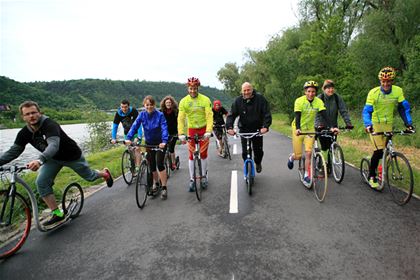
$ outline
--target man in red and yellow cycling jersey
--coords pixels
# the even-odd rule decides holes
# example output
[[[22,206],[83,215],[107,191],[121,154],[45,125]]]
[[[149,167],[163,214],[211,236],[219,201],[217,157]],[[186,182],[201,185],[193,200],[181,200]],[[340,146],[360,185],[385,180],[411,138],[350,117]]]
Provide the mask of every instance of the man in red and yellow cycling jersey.
[[[206,174],[203,180],[203,188],[207,187],[208,183],[207,170],[207,153],[212,130],[213,130],[213,118],[212,105],[210,99],[197,91],[201,83],[198,78],[193,77],[189,78],[187,83],[188,89],[188,95],[183,98],[179,103],[178,124],[178,131],[180,142],[181,140],[184,144],[186,140],[185,131],[185,123],[187,122],[188,131],[187,132],[189,137],[193,137],[197,133],[199,137],[204,137],[204,141],[201,141],[200,146],[200,154],[202,166],[202,174]],[[195,147],[195,143],[193,140],[188,143],[189,153],[189,168],[190,178],[189,191],[194,192],[196,187],[193,178],[194,167],[193,154]]]
[[[367,133],[374,132],[383,132],[392,131],[394,112],[395,107],[397,106],[400,115],[403,120],[406,127],[410,130],[414,130],[410,110],[410,106],[407,100],[405,99],[402,88],[394,85],[393,84],[396,74],[394,68],[390,67],[385,67],[379,71],[378,77],[380,82],[380,86],[373,88],[368,94],[365,106],[362,114],[365,128]],[[386,145],[386,137],[383,135],[370,135],[370,139],[374,146],[374,151],[371,160],[369,174],[369,183],[372,188],[377,189],[379,186],[376,176],[376,170],[383,155],[383,150]]]

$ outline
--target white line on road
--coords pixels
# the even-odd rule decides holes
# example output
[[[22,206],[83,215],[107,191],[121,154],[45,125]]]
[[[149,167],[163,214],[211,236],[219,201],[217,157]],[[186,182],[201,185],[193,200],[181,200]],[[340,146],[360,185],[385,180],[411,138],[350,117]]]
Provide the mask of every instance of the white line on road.
[[[237,154],[237,144],[233,144],[233,153],[234,155]]]
[[[238,213],[238,185],[237,174],[237,170],[232,170],[231,181],[231,185],[230,202],[230,206],[229,213]]]

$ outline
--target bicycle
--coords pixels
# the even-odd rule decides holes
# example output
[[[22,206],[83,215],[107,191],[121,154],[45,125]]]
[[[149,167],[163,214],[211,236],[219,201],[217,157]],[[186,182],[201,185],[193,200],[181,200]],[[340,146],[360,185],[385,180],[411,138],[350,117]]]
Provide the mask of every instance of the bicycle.
[[[126,146],[126,150],[124,151],[122,155],[121,166],[123,178],[127,185],[131,185],[133,179],[136,175],[135,164],[135,149],[136,149],[135,145],[129,145],[131,146]],[[117,140],[116,143],[120,143],[124,144],[124,140]]]
[[[228,137],[225,125],[216,125],[216,124],[212,127],[215,128],[221,128],[222,130],[222,137],[221,142],[222,140],[224,151],[223,149],[224,158],[229,158],[227,159],[231,160],[231,155],[229,146]],[[219,141],[216,137],[216,147],[219,151],[220,146]]]
[[[332,132],[328,130],[323,130],[319,132],[300,133],[300,135],[315,135],[315,140],[311,152],[311,157],[309,177],[310,177],[310,183],[306,183],[304,180],[305,170],[305,155],[304,153],[299,161],[299,165],[298,170],[300,180],[304,186],[308,189],[314,188],[315,197],[319,202],[323,202],[325,198],[327,191],[328,183],[327,185],[328,180],[326,179],[327,171],[326,163],[324,158],[318,145],[318,141],[317,140],[320,135],[327,135]]]
[[[150,168],[150,163],[148,157],[148,150],[162,151],[158,145],[137,145],[138,147],[142,147],[147,149],[145,151],[141,151],[142,159],[137,175],[136,184],[136,200],[137,206],[142,210],[149,196],[155,197],[162,191],[160,183],[156,191],[153,191],[153,175]]]
[[[48,226],[41,225],[37,201],[34,193],[30,186],[19,176],[19,173],[28,168],[25,166],[11,165],[13,166],[0,166],[0,175],[7,188],[0,191],[0,260],[9,257],[18,251],[23,245],[27,239],[31,228],[31,216],[33,215],[37,229],[42,232],[46,232],[54,230],[79,215],[83,207],[84,199],[84,194],[80,185],[74,182],[68,185],[65,189],[62,197],[61,206],[65,214],[64,220],[59,223]],[[23,189],[27,194],[30,201],[30,206],[27,200],[19,191]],[[6,174],[10,174],[10,180]]]
[[[252,195],[252,188],[254,183],[255,173],[255,163],[252,157],[251,144],[251,139],[254,137],[262,137],[262,134],[258,131],[254,132],[248,133],[243,133],[237,132],[236,134],[243,138],[247,139],[246,150],[247,156],[246,160],[244,162],[244,179],[246,183],[248,195]]]
[[[195,144],[195,149],[193,153],[193,158],[194,164],[193,175],[194,185],[196,196],[198,201],[201,201],[202,197],[202,191],[204,188],[202,179],[205,178],[207,174],[203,176],[202,171],[202,166],[200,154],[200,142],[205,140],[204,136],[200,136],[199,137],[197,133],[193,137],[187,136],[186,138],[189,142],[194,140]]]
[[[382,171],[378,178],[379,187],[376,189],[381,191],[386,183],[395,203],[401,206],[409,202],[413,192],[414,184],[413,172],[409,162],[405,155],[400,152],[395,151],[393,146],[392,137],[395,135],[410,135],[415,133],[415,130],[395,130],[397,131],[381,132],[371,132],[372,135],[386,135],[386,145],[381,162],[382,164]],[[370,160],[367,158],[363,158],[360,165],[360,169],[362,180],[369,186],[369,178]]]
[[[167,175],[168,180],[171,174],[175,169],[172,169],[172,158],[168,148],[167,147],[165,154],[164,163]],[[176,156],[175,161],[176,166],[176,170],[178,170],[180,165],[180,163],[179,156]],[[172,137],[177,137],[175,136],[169,136]],[[170,141],[167,142],[170,143]]]

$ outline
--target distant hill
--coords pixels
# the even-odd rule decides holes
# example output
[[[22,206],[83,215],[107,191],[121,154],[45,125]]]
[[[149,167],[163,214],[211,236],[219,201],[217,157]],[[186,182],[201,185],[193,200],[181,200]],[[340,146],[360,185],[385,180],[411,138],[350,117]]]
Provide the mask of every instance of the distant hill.
[[[159,102],[165,95],[171,95],[178,101],[188,93],[185,85],[180,83],[171,82],[129,81],[121,81],[94,79],[42,82],[22,83],[0,75],[0,97],[1,103],[9,104],[13,106],[17,106],[25,100],[33,100],[39,103],[41,107],[72,109],[82,107],[88,105],[105,110],[114,109],[118,107],[122,99],[128,99],[136,107],[141,107],[142,100],[147,95],[151,95]],[[208,96],[211,100],[220,99],[225,107],[229,108],[233,99],[219,89],[204,86],[200,88],[200,92]]]

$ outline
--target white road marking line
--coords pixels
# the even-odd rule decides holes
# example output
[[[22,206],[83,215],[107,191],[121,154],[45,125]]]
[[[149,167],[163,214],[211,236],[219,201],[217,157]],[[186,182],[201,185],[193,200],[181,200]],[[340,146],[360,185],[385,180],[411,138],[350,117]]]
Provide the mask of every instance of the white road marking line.
[[[237,154],[237,144],[233,144],[233,153],[234,155]]]
[[[230,206],[229,213],[238,213],[238,185],[237,174],[237,170],[232,170],[231,181],[231,185],[230,202]]]

